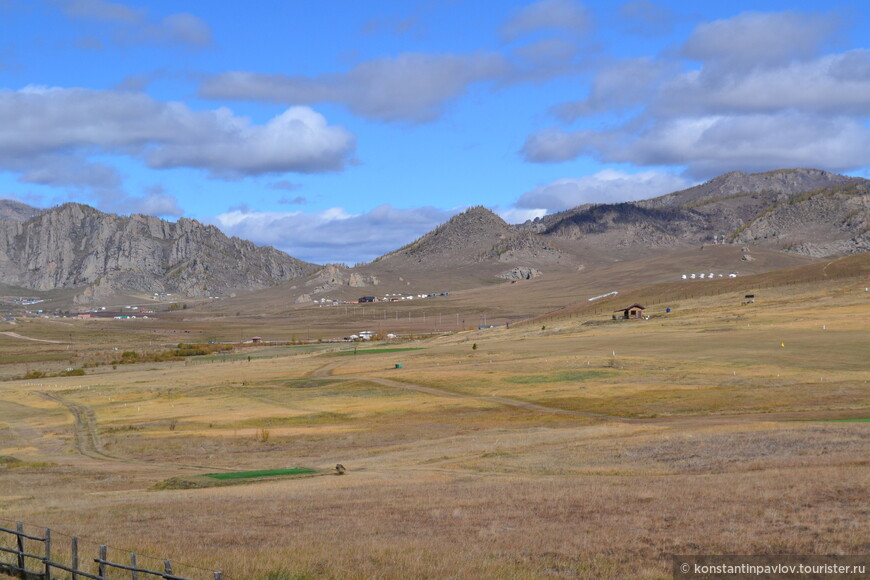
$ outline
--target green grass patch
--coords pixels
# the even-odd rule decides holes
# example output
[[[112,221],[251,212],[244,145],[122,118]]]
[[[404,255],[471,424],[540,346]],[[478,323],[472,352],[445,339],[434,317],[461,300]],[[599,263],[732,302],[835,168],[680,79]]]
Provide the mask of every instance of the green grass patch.
[[[205,474],[206,477],[221,480],[246,479],[287,475],[300,475],[318,473],[315,469],[296,467],[292,468],[235,472]]]
[[[544,375],[525,375],[505,378],[503,381],[516,384],[534,384],[545,383],[568,382],[580,382],[595,379],[610,377],[615,374],[609,371],[587,370],[582,371],[565,371]]]
[[[386,348],[380,347],[378,348],[352,351],[354,350],[348,350],[335,353],[330,353],[326,356],[336,356],[359,355],[376,354],[411,351],[426,350],[422,347],[414,347]]]

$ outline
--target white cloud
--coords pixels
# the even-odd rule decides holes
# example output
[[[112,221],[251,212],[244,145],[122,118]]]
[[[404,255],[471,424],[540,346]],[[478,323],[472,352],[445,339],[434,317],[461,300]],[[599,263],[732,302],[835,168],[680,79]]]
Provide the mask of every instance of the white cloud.
[[[810,166],[835,171],[854,171],[867,165],[866,152],[870,143],[870,99],[870,50],[858,49],[837,53],[823,53],[842,23],[835,17],[827,14],[783,12],[775,13],[749,13],[697,26],[680,51],[661,56],[629,59],[601,67],[585,99],[558,105],[551,110],[567,124],[585,115],[630,112],[632,116],[610,127],[574,130],[561,127],[542,129],[528,136],[520,152],[527,161],[540,163],[565,162],[585,155],[606,163],[629,163],[639,166],[675,166],[700,179],[735,169],[748,171]]]
[[[254,126],[226,111],[218,111],[210,121],[214,122],[213,133],[210,139],[167,143],[150,151],[146,156],[149,166],[156,168],[189,167],[207,169],[214,176],[230,178],[251,175],[283,173],[289,171],[311,173],[341,170],[355,142],[354,137],[342,128],[329,126],[323,116],[306,107],[291,107],[262,126]]]
[[[844,117],[829,117],[793,112],[736,116],[731,115],[679,118],[655,122],[639,132],[627,127],[601,132],[590,131],[566,132],[555,130],[530,136],[523,151],[529,161],[543,162],[567,160],[585,152],[601,161],[609,163],[630,163],[641,166],[686,166],[688,174],[700,179],[736,169],[758,171],[796,167],[815,167],[844,172],[867,166],[866,151],[870,150],[870,129],[862,122]]]
[[[793,110],[838,115],[870,115],[870,50],[853,50],[847,52],[801,61],[794,61],[781,66],[754,69],[738,75],[734,74],[722,75],[703,69],[674,76],[661,86],[660,92],[651,106],[654,114],[674,116],[692,114],[751,113]]]
[[[588,203],[613,203],[648,199],[690,187],[693,182],[673,173],[661,171],[648,171],[632,174],[610,169],[605,169],[593,175],[576,178],[563,178],[538,187],[520,197],[516,204],[517,208],[526,208],[539,211],[543,208],[548,213],[553,213]]]
[[[169,44],[188,45],[195,48],[202,48],[212,44],[212,36],[211,29],[205,21],[191,14],[183,13],[170,14],[160,19],[150,18],[147,11],[132,8],[120,3],[103,0],[54,0],[68,17],[79,20],[103,23],[111,27],[113,41],[120,45],[143,44]],[[103,46],[99,40],[87,37],[87,41],[92,47]]]
[[[501,56],[495,54],[453,55],[402,54],[394,58],[385,58],[363,62],[344,74],[333,74],[310,77],[255,73],[238,71],[220,74],[207,80],[200,88],[200,94],[210,98],[245,99],[291,104],[338,103],[345,105],[353,112],[367,118],[388,121],[404,121],[421,122],[432,121],[440,116],[446,103],[464,93],[470,84],[496,78],[506,73],[506,65]]]
[[[196,47],[206,47],[212,43],[212,34],[210,28],[206,22],[193,15],[185,13],[176,13],[167,16],[161,20],[159,26],[155,27],[152,32],[158,39],[162,39],[169,43],[186,44]]]
[[[623,23],[629,32],[643,36],[660,36],[669,34],[678,18],[676,14],[664,7],[647,0],[636,0],[623,5],[619,10],[619,14],[623,19]]]
[[[841,24],[838,18],[832,15],[786,11],[774,13],[746,12],[734,17],[701,24],[696,28],[683,47],[683,54],[690,59],[714,63],[732,70],[785,64],[796,59],[805,59],[816,55],[838,30]]]
[[[617,110],[636,106],[647,101],[653,97],[664,79],[674,71],[675,67],[669,63],[661,62],[648,57],[620,60],[601,69],[593,80],[588,97],[582,100],[563,104],[553,107],[553,113],[562,120],[569,123],[582,116],[586,116],[610,110]]]
[[[0,90],[0,168],[20,173],[25,180],[59,186],[109,186],[114,170],[87,161],[88,156],[103,153],[143,158],[153,168],[188,167],[203,169],[216,176],[228,177],[287,172],[308,173],[341,169],[354,149],[355,137],[340,127],[329,126],[323,116],[305,107],[292,107],[261,126],[224,108],[196,113],[183,104],[161,102],[139,93],[36,87],[29,87],[20,91]],[[46,159],[54,161],[46,174]]]
[[[521,36],[543,30],[563,30],[575,33],[583,33],[589,30],[592,24],[592,19],[585,7],[581,4],[572,0],[541,0],[529,5],[519,11],[505,23],[501,31],[506,40],[513,40]]]
[[[607,136],[603,133],[597,133],[586,131],[569,132],[559,128],[554,127],[535,132],[527,138],[520,152],[526,161],[538,163],[547,163],[568,161],[582,155],[594,155],[601,149],[596,143],[601,141]]]
[[[496,212],[498,215],[508,223],[515,224],[523,223],[527,221],[542,217],[548,213],[546,208],[520,209],[522,208],[509,208],[507,209],[501,209]]]
[[[469,55],[431,55],[406,53],[393,58],[385,58],[363,62],[343,74],[329,74],[311,77],[256,73],[239,71],[224,73],[206,80],[200,88],[200,93],[208,98],[245,99],[291,104],[339,103],[348,107],[352,112],[367,118],[389,121],[427,122],[438,118],[449,101],[462,95],[471,84],[500,77],[508,70],[502,57],[496,54],[484,53]]]
[[[349,214],[342,208],[332,208],[318,212],[260,212],[235,210],[216,216],[212,221],[227,234],[274,246],[298,258],[317,263],[345,262],[349,264],[368,261],[399,248],[430,231],[451,217],[455,212],[428,207],[408,209],[396,209],[389,205],[381,205],[363,214]]]

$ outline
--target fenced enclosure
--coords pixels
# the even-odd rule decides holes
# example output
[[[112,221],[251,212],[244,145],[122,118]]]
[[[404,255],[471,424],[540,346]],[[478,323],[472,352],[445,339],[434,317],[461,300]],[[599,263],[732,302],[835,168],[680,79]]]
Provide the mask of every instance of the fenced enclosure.
[[[125,553],[123,557],[128,563],[118,561],[121,551],[113,549],[113,559],[109,560],[109,546],[96,544],[78,538],[55,533],[47,528],[34,528],[17,521],[14,529],[0,523],[0,573],[25,580],[222,580],[222,572],[182,565],[183,570],[174,571],[170,560],[160,560],[130,552]],[[85,554],[87,550],[90,554],[97,553],[97,557],[88,558]]]

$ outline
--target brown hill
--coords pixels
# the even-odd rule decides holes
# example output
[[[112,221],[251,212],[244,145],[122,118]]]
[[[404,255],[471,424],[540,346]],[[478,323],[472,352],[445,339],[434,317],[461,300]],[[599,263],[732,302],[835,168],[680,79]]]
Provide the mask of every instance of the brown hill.
[[[870,211],[870,181],[808,169],[795,169],[753,174],[733,172],[692,188],[645,201],[616,204],[586,205],[524,224],[525,229],[544,235],[582,241],[588,249],[609,249],[616,253],[623,248],[647,254],[650,248],[677,248],[708,244],[732,243],[761,246],[818,257],[826,257],[866,251],[870,246],[868,239],[868,215]]]

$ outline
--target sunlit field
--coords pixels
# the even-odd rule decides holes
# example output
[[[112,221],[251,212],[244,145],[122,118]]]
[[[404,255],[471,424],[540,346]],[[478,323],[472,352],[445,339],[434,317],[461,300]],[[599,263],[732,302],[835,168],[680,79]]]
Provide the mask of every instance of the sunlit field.
[[[746,305],[742,291],[651,302],[648,320],[612,321],[610,313],[572,313],[503,328],[447,333],[429,339],[390,344],[253,346],[176,361],[144,361],[144,354],[184,341],[164,321],[136,333],[89,330],[85,323],[64,327],[38,321],[17,326],[16,332],[59,342],[37,343],[0,336],[5,378],[19,377],[35,369],[61,370],[85,360],[100,361],[82,376],[49,376],[0,383],[0,519],[20,520],[92,542],[225,573],[235,579],[364,578],[670,578],[670,554],[866,554],[870,549],[869,497],[870,405],[870,293],[861,277],[773,287]],[[204,477],[209,474],[307,467],[315,472],[223,479]],[[143,353],[142,361],[120,361],[125,350]]]

